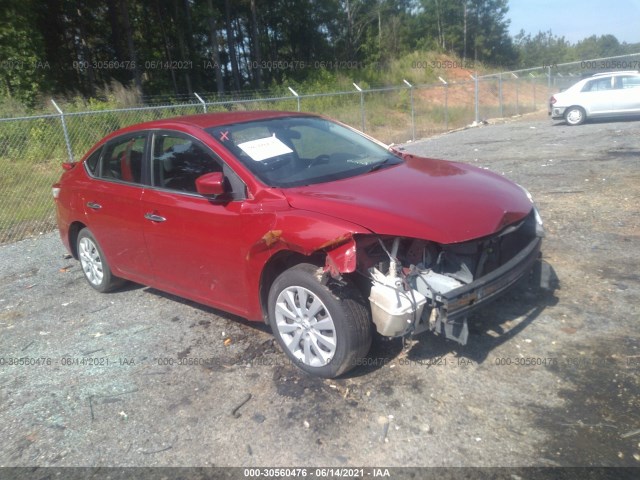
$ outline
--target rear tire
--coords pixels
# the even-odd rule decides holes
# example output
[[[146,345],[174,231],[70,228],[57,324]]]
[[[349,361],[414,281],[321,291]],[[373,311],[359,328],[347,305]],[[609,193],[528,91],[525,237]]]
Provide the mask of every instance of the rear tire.
[[[77,251],[84,275],[89,284],[96,290],[102,293],[111,291],[123,285],[125,281],[113,275],[107,262],[103,252],[95,239],[89,229],[83,228],[79,233],[77,239]]]
[[[582,124],[586,119],[586,113],[584,109],[577,106],[573,106],[568,108],[564,115],[566,123],[570,126],[576,126]]]
[[[278,342],[291,361],[301,369],[315,376],[333,379],[360,364],[370,349],[372,337],[372,324],[369,313],[359,291],[350,283],[340,284],[331,280],[326,286],[320,280],[322,272],[319,267],[309,264],[299,264],[283,272],[272,284],[268,298],[269,322]]]

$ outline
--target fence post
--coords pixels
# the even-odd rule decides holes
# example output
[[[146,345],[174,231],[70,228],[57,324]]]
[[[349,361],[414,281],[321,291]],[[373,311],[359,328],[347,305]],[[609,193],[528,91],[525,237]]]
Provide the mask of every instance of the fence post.
[[[479,80],[477,71],[476,70],[475,75],[476,76],[472,75],[470,76],[474,79],[475,101],[475,118],[474,123],[477,124],[479,123]]]
[[[537,104],[536,93],[536,79],[535,75],[532,74],[534,73],[530,73],[531,78],[532,77],[533,97],[533,110],[535,113]]]
[[[207,107],[205,102],[195,91],[194,94],[198,100],[202,103],[203,107],[204,113],[207,113]]]
[[[502,81],[502,73],[500,73],[499,76],[499,101],[500,117],[503,118],[504,116],[503,102]]]
[[[448,111],[448,84],[442,77],[438,77],[438,78],[444,85],[444,99],[445,121],[445,131],[448,131],[448,122],[449,118]]]
[[[511,75],[516,79],[516,115],[519,115],[519,80],[518,82],[519,77],[514,73],[512,71]]]
[[[403,82],[409,87],[410,91],[410,106],[411,110],[412,132],[412,141],[415,141],[415,113],[414,106],[413,89],[413,85],[410,83],[405,79],[403,79]]]
[[[59,107],[53,99],[50,100],[60,115],[65,141],[70,162],[74,162],[70,141],[66,124],[63,111]]]
[[[362,89],[354,82],[353,83],[354,87],[360,92],[360,99],[361,121],[361,129],[363,133],[365,130],[365,120],[364,99],[364,93]]]
[[[296,97],[297,101],[297,111],[299,112],[301,111],[300,98],[300,97],[297,92],[290,87],[287,87],[292,94]]]

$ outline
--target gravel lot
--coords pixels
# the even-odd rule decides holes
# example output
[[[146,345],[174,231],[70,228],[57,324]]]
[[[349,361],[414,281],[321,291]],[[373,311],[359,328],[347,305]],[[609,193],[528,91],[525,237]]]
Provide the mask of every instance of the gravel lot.
[[[335,381],[310,378],[290,364],[274,343],[268,328],[136,284],[113,294],[100,295],[87,286],[77,263],[66,258],[57,232],[0,247],[0,435],[3,439],[0,466],[640,466],[640,358],[638,316],[640,300],[640,219],[638,215],[640,184],[640,121],[597,123],[571,128],[539,116],[456,132],[406,145],[407,150],[421,155],[458,160],[494,170],[529,188],[537,202],[547,230],[543,253],[559,279],[555,291],[540,290],[530,280],[471,318],[470,344],[464,348],[428,333],[404,347],[398,340],[374,346],[366,365]]]

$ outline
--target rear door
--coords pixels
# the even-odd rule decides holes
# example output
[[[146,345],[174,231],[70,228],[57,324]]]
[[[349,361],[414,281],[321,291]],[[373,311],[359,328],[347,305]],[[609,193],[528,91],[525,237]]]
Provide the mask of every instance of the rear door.
[[[235,174],[206,146],[193,137],[183,133],[168,131],[158,131],[153,135],[151,158],[151,188],[144,191],[143,196],[144,235],[158,288],[205,303],[236,312],[246,304],[247,293],[244,260],[247,248],[243,241],[244,221],[241,212],[246,187]],[[224,172],[231,198],[223,203],[214,202],[196,193],[195,180],[203,174],[216,171]]]
[[[634,114],[640,114],[640,75],[625,75],[615,77],[614,89],[612,92],[613,109],[615,113]]]
[[[146,284],[151,278],[152,272],[146,249],[142,227],[143,219],[141,203],[146,173],[144,158],[147,153],[148,141],[148,132],[142,132],[118,137],[108,142],[102,149],[101,157],[89,172],[96,180],[90,183],[81,193],[86,223],[100,245],[114,273],[120,276]]]

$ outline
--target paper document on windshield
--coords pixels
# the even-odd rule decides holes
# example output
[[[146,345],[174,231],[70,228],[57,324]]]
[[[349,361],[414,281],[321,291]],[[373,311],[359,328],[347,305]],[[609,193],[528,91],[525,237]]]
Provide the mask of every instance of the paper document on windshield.
[[[238,144],[237,146],[241,149],[255,161],[261,161],[281,155],[291,153],[294,151],[276,137],[275,135]]]

